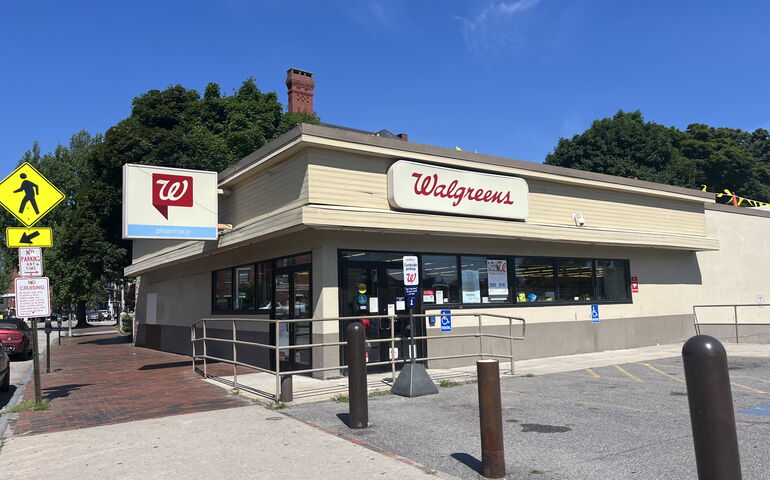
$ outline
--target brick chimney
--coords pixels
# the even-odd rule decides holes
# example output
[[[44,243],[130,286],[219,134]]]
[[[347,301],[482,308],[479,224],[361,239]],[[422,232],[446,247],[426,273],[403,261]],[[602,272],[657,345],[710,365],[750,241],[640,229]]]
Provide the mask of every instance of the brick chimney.
[[[313,114],[313,93],[315,82],[314,83],[313,73],[292,68],[287,71],[286,85],[288,89],[288,111],[294,113],[304,113]]]

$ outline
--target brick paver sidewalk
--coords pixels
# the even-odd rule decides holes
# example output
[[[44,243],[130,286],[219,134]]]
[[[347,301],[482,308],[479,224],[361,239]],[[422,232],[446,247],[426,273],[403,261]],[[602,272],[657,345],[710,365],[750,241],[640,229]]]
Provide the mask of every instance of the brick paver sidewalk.
[[[190,357],[132,346],[130,338],[114,333],[61,339],[63,344],[52,348],[52,374],[42,374],[42,397],[50,400],[49,410],[33,412],[22,412],[17,420],[11,424],[13,435],[30,435],[181,414],[244,406],[251,402],[228,394],[225,390],[204,381],[192,371]],[[34,399],[34,385],[30,380],[23,393],[23,400]],[[41,361],[41,369],[45,371],[45,357]]]

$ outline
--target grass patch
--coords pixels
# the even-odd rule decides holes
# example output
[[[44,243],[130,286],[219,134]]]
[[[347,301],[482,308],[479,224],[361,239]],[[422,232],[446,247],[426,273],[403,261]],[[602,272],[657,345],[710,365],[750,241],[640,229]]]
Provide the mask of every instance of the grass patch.
[[[369,392],[368,395],[369,398],[381,396],[391,395],[392,391],[389,389],[385,389],[387,390],[380,390]]]
[[[531,373],[527,373],[527,374],[522,375],[522,377],[530,378],[535,377],[535,375]]]
[[[34,400],[29,400],[21,402],[7,411],[9,413],[17,413],[23,411],[34,411],[47,410],[49,407],[49,399],[44,399],[39,402],[35,402]]]
[[[443,388],[450,388],[458,385],[458,382],[457,382],[453,380],[444,379],[439,381],[439,386]]]
[[[273,404],[268,406],[267,408],[271,410],[279,410],[284,409],[290,407],[287,403],[279,401],[279,402]]]
[[[331,399],[334,401],[338,403],[347,403],[349,402],[349,398],[348,394],[344,394],[340,393],[341,394],[337,394]]]
[[[544,474],[546,473],[542,470],[534,469],[530,471],[530,474]]]

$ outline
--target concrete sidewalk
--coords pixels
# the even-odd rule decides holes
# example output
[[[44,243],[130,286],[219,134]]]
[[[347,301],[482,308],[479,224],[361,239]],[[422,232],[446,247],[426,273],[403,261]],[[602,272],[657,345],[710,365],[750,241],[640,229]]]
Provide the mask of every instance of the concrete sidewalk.
[[[355,443],[340,436],[256,405],[39,435],[6,439],[0,454],[0,469],[5,479],[140,479],[192,479],[247,478],[326,479],[397,478],[402,479],[457,478],[422,467],[392,454],[385,454]]]

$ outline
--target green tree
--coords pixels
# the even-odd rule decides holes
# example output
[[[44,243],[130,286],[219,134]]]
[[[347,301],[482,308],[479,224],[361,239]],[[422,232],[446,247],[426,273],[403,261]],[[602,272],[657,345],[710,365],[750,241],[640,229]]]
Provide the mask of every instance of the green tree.
[[[130,116],[109,129],[103,137],[82,131],[72,136],[67,146],[59,145],[53,152],[43,155],[36,141],[20,161],[31,163],[65,194],[65,200],[40,223],[53,228],[54,247],[45,250],[45,272],[51,279],[55,306],[77,305],[78,325],[86,325],[85,304],[104,298],[106,284],[123,281],[123,269],[128,264],[130,244],[121,238],[122,164],[131,163],[219,171],[234,163],[300,123],[319,123],[315,115],[285,113],[274,92],[262,93],[257,87],[253,78],[249,78],[230,96],[223,95],[215,82],[207,86],[202,97],[197,91],[177,85],[161,90],[151,90],[134,99]],[[15,251],[6,251],[3,259],[8,270],[15,262]],[[2,212],[0,220],[13,225],[7,212]]]
[[[548,155],[544,163],[691,188],[707,185],[711,191],[721,192],[726,188],[740,195],[762,201],[770,201],[770,137],[766,130],[759,129],[752,133],[736,129],[710,127],[702,124],[692,124],[684,131],[645,121],[640,111],[626,113],[621,110],[611,118],[597,120],[584,132],[569,139],[561,138],[552,153]]]

